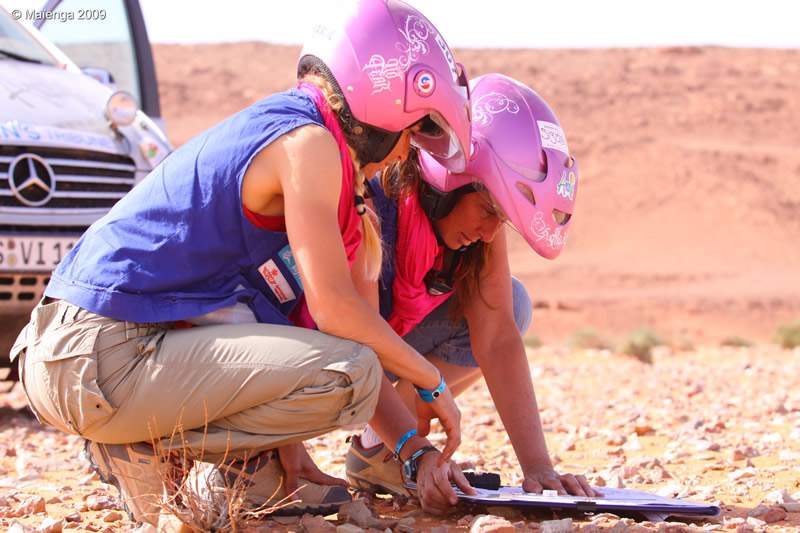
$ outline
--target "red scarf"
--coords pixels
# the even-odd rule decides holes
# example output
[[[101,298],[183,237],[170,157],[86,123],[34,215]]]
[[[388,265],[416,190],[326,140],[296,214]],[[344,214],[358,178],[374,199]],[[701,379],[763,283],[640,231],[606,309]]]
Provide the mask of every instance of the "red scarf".
[[[395,254],[395,277],[392,288],[393,296],[392,311],[388,321],[395,331],[402,336],[408,333],[432,311],[447,300],[451,293],[435,296],[428,293],[424,278],[432,268],[440,269],[442,267],[444,247],[439,245],[428,216],[421,207],[416,192],[400,198],[398,202],[398,227]]]
[[[338,222],[348,262],[351,267],[355,259],[356,252],[362,240],[361,223],[361,218],[356,211],[354,200],[354,184],[355,176],[354,165],[342,130],[322,91],[316,85],[306,82],[300,82],[297,87],[311,97],[320,113],[326,127],[334,137],[339,148],[342,167],[342,183],[338,208]],[[294,324],[300,327],[316,329],[316,325],[311,316],[304,297],[291,314],[291,318]]]

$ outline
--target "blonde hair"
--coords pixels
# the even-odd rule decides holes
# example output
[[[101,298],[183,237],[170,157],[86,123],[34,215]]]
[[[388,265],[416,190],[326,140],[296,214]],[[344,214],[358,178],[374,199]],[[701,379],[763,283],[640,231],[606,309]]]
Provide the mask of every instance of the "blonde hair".
[[[363,242],[366,260],[365,273],[368,280],[375,281],[379,278],[381,271],[383,251],[382,242],[378,228],[378,216],[366,205],[367,212],[361,216]],[[341,117],[345,104],[343,97],[335,90],[330,82],[318,74],[310,72],[302,76],[302,80],[316,85],[321,91],[344,131],[346,137],[350,137],[353,133],[348,131],[349,125],[343,123]],[[362,170],[362,164],[352,146],[348,144],[348,150],[354,165],[354,194],[364,198],[366,190],[365,177]]]

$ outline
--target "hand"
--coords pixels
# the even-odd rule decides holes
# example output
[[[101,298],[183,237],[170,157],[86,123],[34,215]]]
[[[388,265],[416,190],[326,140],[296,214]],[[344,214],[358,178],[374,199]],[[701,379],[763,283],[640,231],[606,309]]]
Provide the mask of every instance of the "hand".
[[[419,458],[417,464],[417,495],[424,511],[434,514],[444,514],[459,502],[451,483],[455,483],[462,492],[473,496],[476,492],[470,485],[459,468],[455,463],[448,461],[441,463],[441,454],[437,452],[429,452]]]
[[[559,495],[567,495],[595,497],[601,497],[602,493],[593,489],[583,475],[575,476],[571,474],[558,474],[550,464],[530,469],[525,472],[525,476],[522,487],[525,492],[541,493],[543,489],[557,490]]]
[[[439,466],[443,466],[449,460],[460,444],[461,440],[460,420],[461,414],[448,387],[444,392],[432,402],[425,402],[418,395],[415,399],[416,411],[418,425],[417,430],[419,436],[427,436],[430,431],[430,420],[438,417],[447,436],[445,447],[439,457]]]
[[[323,473],[316,465],[313,460],[309,455],[303,443],[300,442],[279,447],[278,452],[279,459],[285,473],[284,486],[287,495],[291,494],[298,490],[298,479],[302,478],[313,483],[327,485],[339,485],[347,488],[348,483],[344,480]]]

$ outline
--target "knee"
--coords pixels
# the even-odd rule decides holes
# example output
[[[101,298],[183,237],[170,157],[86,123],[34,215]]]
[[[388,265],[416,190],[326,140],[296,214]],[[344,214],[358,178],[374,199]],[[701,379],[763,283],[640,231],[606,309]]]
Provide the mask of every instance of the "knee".
[[[374,350],[364,345],[359,345],[353,360],[353,365],[356,370],[350,373],[352,396],[350,403],[343,414],[345,419],[340,421],[340,425],[349,425],[367,422],[373,415],[377,405],[383,376],[383,368]]]
[[[532,320],[532,302],[526,289],[522,283],[516,278],[512,277],[512,291],[514,319],[520,334],[523,336],[529,327]]]

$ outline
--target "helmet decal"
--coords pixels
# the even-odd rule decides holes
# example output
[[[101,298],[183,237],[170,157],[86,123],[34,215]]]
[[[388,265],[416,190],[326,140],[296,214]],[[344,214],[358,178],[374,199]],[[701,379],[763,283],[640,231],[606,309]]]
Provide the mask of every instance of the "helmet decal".
[[[569,155],[568,145],[567,147],[566,137],[561,127],[557,124],[548,121],[538,120],[537,123],[540,134],[542,148],[551,148],[560,151],[565,154]]]
[[[538,211],[531,222],[531,231],[536,237],[536,241],[544,241],[554,250],[559,250],[566,244],[566,231],[562,231],[562,227],[557,227],[552,233],[550,227],[544,220],[544,214],[540,211]]]
[[[574,171],[563,170],[561,174],[560,180],[557,185],[556,191],[558,195],[566,199],[573,201],[575,192],[576,180],[576,176]]]
[[[393,79],[403,79],[403,74],[408,70],[412,62],[416,61],[421,54],[426,54],[430,51],[427,41],[430,34],[436,31],[423,19],[415,15],[410,15],[406,17],[405,29],[397,29],[405,39],[405,43],[399,41],[394,45],[401,54],[397,57],[386,59],[382,54],[372,54],[368,63],[362,67],[362,71],[366,71],[372,85],[372,94],[390,90]]]
[[[496,92],[491,92],[479,97],[472,107],[473,122],[485,126],[491,123],[494,115],[501,113],[505,111],[514,114],[518,113],[520,108],[518,104],[512,99],[506,95]]]
[[[433,92],[435,88],[435,77],[431,72],[424,70],[418,73],[415,79],[414,88],[417,94],[424,97],[430,96]]]

